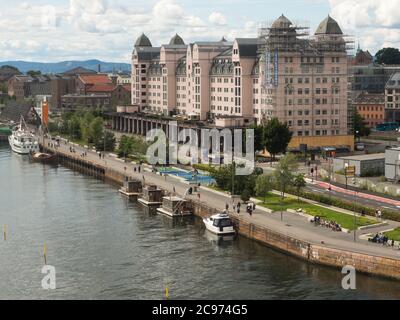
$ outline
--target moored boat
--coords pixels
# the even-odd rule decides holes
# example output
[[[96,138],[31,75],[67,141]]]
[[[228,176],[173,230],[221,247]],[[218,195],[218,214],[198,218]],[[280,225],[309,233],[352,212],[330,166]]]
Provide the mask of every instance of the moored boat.
[[[10,146],[15,153],[27,155],[33,152],[39,152],[39,144],[38,140],[32,132],[30,132],[25,122],[23,117],[21,117],[20,124],[13,128],[12,133],[8,138]]]
[[[206,229],[213,233],[221,236],[228,235],[232,235],[236,233],[233,222],[232,221],[228,214],[224,213],[219,213],[221,214],[214,215],[209,218],[202,219],[206,227]]]
[[[31,152],[30,155],[30,159],[35,162],[38,162],[48,164],[55,164],[57,161],[57,155],[55,154],[50,154],[38,152]]]

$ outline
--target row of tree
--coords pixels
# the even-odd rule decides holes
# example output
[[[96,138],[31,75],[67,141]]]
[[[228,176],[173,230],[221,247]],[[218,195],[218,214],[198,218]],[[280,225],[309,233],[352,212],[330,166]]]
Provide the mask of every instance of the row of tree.
[[[235,168],[232,164],[211,169],[210,173],[216,182],[218,188],[236,194],[240,194],[243,201],[247,201],[252,197],[257,196],[263,198],[265,203],[268,193],[275,188],[281,190],[283,200],[288,189],[295,187],[298,195],[300,194],[301,189],[305,187],[306,184],[305,179],[303,174],[296,174],[298,167],[298,160],[296,156],[292,154],[286,154],[279,162],[274,173],[272,174],[263,174],[263,169],[257,170],[252,174],[245,176],[239,176],[235,175]]]
[[[145,155],[148,147],[148,145],[145,141],[138,137],[134,136],[129,136],[123,135],[120,140],[118,150],[118,156],[121,158],[125,158],[134,155],[141,157]]]
[[[81,109],[73,112],[63,114],[61,120],[49,126],[49,131],[57,131],[64,135],[68,135],[72,140],[81,141],[94,146],[97,150],[106,151],[114,151],[116,143],[115,135],[111,132],[104,129],[104,119],[95,111]]]

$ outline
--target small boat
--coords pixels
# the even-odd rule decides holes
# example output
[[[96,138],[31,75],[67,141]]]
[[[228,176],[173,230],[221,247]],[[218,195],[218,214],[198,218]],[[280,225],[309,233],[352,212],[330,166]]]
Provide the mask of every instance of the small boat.
[[[30,159],[35,162],[38,162],[48,164],[52,164],[56,163],[57,159],[57,155],[55,154],[51,154],[36,152],[31,152],[30,155]]]
[[[223,236],[224,235],[231,235],[236,233],[233,223],[231,219],[228,214],[224,213],[219,213],[221,214],[214,215],[209,218],[202,219],[206,227],[206,229],[215,234]]]
[[[12,134],[8,137],[9,143],[13,151],[19,154],[27,155],[31,153],[31,152],[35,152],[39,151],[39,143],[37,139],[34,134],[30,132],[27,126],[23,117],[21,117],[20,124],[12,129]]]

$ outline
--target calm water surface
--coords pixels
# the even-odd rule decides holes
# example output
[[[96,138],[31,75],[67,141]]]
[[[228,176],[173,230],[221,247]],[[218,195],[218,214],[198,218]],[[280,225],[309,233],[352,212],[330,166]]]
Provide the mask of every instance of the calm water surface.
[[[79,174],[61,166],[57,168],[30,163],[28,159],[12,153],[7,144],[0,144],[0,226],[7,225],[7,241],[0,240],[0,299],[162,299],[167,285],[172,299],[320,299],[381,298],[400,299],[400,282],[358,275],[357,290],[350,292],[341,289],[341,273],[333,269],[311,265],[262,246],[240,237],[233,241],[218,242],[204,229],[199,221],[194,219],[173,222],[167,218],[146,214],[138,204],[128,202],[119,195],[116,188],[95,179]],[[48,248],[48,263],[57,269],[57,290],[46,291],[41,288],[44,243]]]

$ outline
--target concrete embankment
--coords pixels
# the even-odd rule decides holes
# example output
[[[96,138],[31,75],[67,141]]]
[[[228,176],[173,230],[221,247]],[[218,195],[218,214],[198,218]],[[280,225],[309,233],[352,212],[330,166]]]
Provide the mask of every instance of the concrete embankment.
[[[232,218],[235,223],[239,234],[253,240],[265,245],[306,260],[313,263],[339,268],[348,265],[355,267],[358,272],[374,275],[399,279],[400,281],[400,259],[350,251],[325,245],[302,240],[298,237],[289,236],[273,230],[264,225],[253,223],[245,216],[231,215]],[[44,149],[58,154],[61,163],[71,168],[91,175],[98,178],[110,181],[121,186],[127,177],[125,168],[111,168],[112,164],[106,162],[110,160],[89,160],[76,154],[50,148]],[[194,214],[200,218],[212,215],[218,212],[217,208],[210,207],[198,201],[192,201],[194,209]]]

